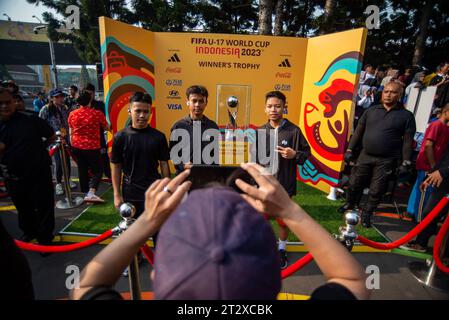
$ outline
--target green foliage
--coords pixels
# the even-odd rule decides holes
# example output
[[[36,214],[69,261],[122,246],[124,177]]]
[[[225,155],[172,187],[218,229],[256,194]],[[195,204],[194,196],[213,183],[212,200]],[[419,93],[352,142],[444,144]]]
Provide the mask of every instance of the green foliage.
[[[252,0],[236,1],[238,0],[213,0],[209,1],[201,0],[197,2],[196,13],[201,22],[200,23],[201,28],[206,32],[221,33],[253,33],[257,31],[258,21],[257,3]]]
[[[83,65],[81,69],[80,76],[80,81],[79,88],[84,88],[90,82],[89,75],[88,71],[85,65]],[[94,85],[96,85],[95,83]]]
[[[77,5],[80,9],[80,30],[73,30],[69,33],[57,32],[58,28],[64,26],[64,21],[59,21],[48,12],[43,15],[44,21],[49,24],[48,35],[52,40],[63,39],[72,41],[81,58],[90,64],[100,61],[98,16],[104,16],[139,26],[156,32],[167,31],[177,32],[194,31],[221,33],[256,33],[258,28],[259,0],[147,0],[26,0],[30,3],[42,5],[53,9],[63,16],[67,16],[65,10],[68,5]],[[283,35],[309,37],[325,33],[336,32],[365,26],[367,15],[365,11],[368,5],[377,5],[380,10],[380,29],[369,29],[364,61],[375,65],[400,65],[405,66],[411,64],[419,31],[423,8],[427,0],[336,0],[332,1],[318,0],[283,0]],[[433,0],[434,4],[431,11],[427,36],[426,49],[421,63],[432,68],[441,61],[447,59],[445,55],[449,48],[449,0]],[[332,3],[332,14],[325,15],[325,3]]]

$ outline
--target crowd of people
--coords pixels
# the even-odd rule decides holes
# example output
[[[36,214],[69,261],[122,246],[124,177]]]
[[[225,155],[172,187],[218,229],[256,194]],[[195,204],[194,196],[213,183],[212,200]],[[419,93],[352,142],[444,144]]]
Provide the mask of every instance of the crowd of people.
[[[381,103],[381,94],[386,84],[390,82],[396,82],[402,85],[403,93],[400,102],[405,105],[409,102],[409,98],[412,88],[418,88],[423,89],[429,86],[435,86],[437,89],[432,109],[442,108],[449,100],[449,77],[448,73],[449,69],[449,62],[442,62],[436,68],[434,72],[418,66],[406,68],[403,70],[391,66],[385,67],[375,67],[369,64],[366,65],[360,75],[357,95],[356,98],[356,109],[354,121],[355,128],[358,120],[366,109],[372,105]]]
[[[365,299],[370,295],[364,284],[364,275],[360,266],[348,251],[290,199],[296,192],[294,177],[297,164],[302,164],[310,154],[310,148],[298,127],[283,117],[286,99],[282,92],[267,92],[265,110],[268,122],[263,126],[279,131],[278,147],[280,170],[274,176],[264,171],[263,167],[253,164],[241,166],[256,180],[259,188],[237,179],[235,184],[244,192],[243,196],[223,185],[193,192],[186,198],[191,182],[186,180],[195,161],[192,154],[179,165],[176,178],[170,180],[169,149],[181,141],[170,141],[170,148],[165,135],[148,124],[152,101],[148,94],[136,91],[131,97],[128,111],[131,118],[131,124],[115,135],[112,146],[112,181],[114,192],[114,203],[117,207],[125,201],[135,204],[137,221],[123,235],[95,257],[83,273],[79,289],[72,292],[73,299],[114,299],[119,296],[110,288],[147,238],[155,235],[167,219],[156,243],[155,290],[157,299],[214,299],[275,299],[280,289],[280,268],[286,267],[285,239],[280,239],[277,245],[273,231],[266,221],[268,217],[276,218],[286,230],[290,229],[307,244],[328,281],[311,295],[313,299]],[[23,228],[26,236],[21,239],[29,242],[35,236],[40,243],[49,244],[54,226],[53,189],[50,168],[51,163],[47,148],[56,138],[55,131],[60,131],[65,143],[71,147],[78,164],[81,188],[88,195],[95,192],[99,176],[93,163],[101,163],[99,130],[109,129],[103,113],[92,107],[92,94],[84,89],[76,98],[76,107],[68,108],[57,88],[50,93],[51,102],[41,108],[38,116],[29,116],[17,111],[10,90],[0,88],[0,135],[3,171],[8,187],[21,219],[29,222],[29,228]],[[207,124],[200,130],[219,127],[204,115],[208,100],[208,90],[202,86],[191,86],[186,93],[189,115],[174,124],[172,130],[183,128],[190,132],[195,123]],[[167,248],[177,241],[181,243],[188,237],[195,237],[199,247],[184,250],[185,255],[174,255]],[[221,281],[216,266],[223,272],[233,276],[244,273],[249,285],[242,281]],[[256,236],[249,241],[246,227],[259,229]],[[42,161],[34,161],[32,165],[27,163],[31,153],[40,155]],[[190,272],[196,271],[195,277],[185,282],[185,271]],[[107,272],[98,267],[104,263],[109,267]],[[85,167],[93,170],[90,178],[85,171]],[[23,192],[34,185],[36,192]],[[21,255],[13,247],[10,254]],[[24,209],[19,206],[25,202],[30,206]],[[177,266],[178,270],[169,270],[168,266]],[[265,218],[256,212],[267,214]],[[40,208],[43,201],[47,206]],[[33,222],[30,216],[37,216]]]
[[[186,197],[192,182],[187,181],[192,165],[206,163],[194,156],[194,125],[201,124],[200,138],[207,130],[218,129],[218,125],[204,115],[208,100],[208,90],[197,84],[185,90],[189,114],[173,124],[171,131],[182,129],[190,133],[190,153],[176,162],[176,177],[170,180],[170,151],[182,141],[172,137],[168,141],[163,133],[149,125],[152,97],[145,92],[134,92],[130,98],[128,108],[130,124],[113,136],[111,159],[108,154],[104,132],[111,130],[105,116],[105,104],[95,99],[95,87],[89,84],[79,92],[77,86],[71,86],[68,97],[57,87],[49,92],[48,100],[40,93],[33,103],[35,114],[27,114],[15,86],[9,83],[0,89],[0,152],[2,173],[12,200],[17,208],[23,242],[37,239],[39,243],[48,244],[52,241],[54,228],[54,193],[62,196],[62,165],[71,168],[70,158],[64,165],[58,152],[54,154],[56,186],[54,188],[48,148],[59,135],[63,145],[70,150],[77,165],[80,187],[86,202],[104,203],[97,193],[103,173],[112,181],[115,208],[127,201],[136,207],[136,223],[117,240],[100,252],[86,267],[82,275],[80,288],[72,292],[73,299],[116,299],[120,296],[111,288],[143,243],[151,236],[157,246],[153,281],[156,299],[274,299],[280,289],[280,270],[288,266],[286,242],[290,230],[305,243],[329,282],[312,293],[312,298],[365,298],[369,296],[360,266],[350,254],[291,199],[296,193],[296,169],[310,157],[310,147],[300,128],[285,118],[286,96],[277,90],[265,94],[266,123],[259,128],[268,142],[270,129],[277,132],[278,171],[273,175],[257,164],[241,165],[257,182],[258,188],[238,179],[236,183],[243,195],[223,186],[192,192]],[[447,93],[449,63],[441,63],[433,75],[409,68],[402,73],[392,68],[384,70],[367,65],[360,76],[353,130],[344,158],[350,171],[346,202],[338,211],[342,213],[356,208],[360,209],[363,227],[371,228],[371,219],[391,181],[404,174],[410,173],[414,163],[416,125],[414,115],[404,107],[412,89],[437,86],[433,108],[435,116],[424,135],[416,160],[417,179],[409,200],[409,213],[415,217],[427,214],[443,194],[449,192],[449,128],[449,97]],[[438,225],[434,222],[413,242],[405,247],[412,250],[423,250]],[[183,254],[171,254],[174,243],[182,246],[185,238],[195,237],[197,246],[184,246]],[[269,224],[257,212],[265,214],[265,219],[275,218],[280,226],[279,240],[275,239]],[[219,274],[226,274],[251,281],[249,286],[241,281],[224,281]],[[248,240],[247,228],[261,230]],[[369,188],[367,200],[362,204],[363,189]],[[199,143],[201,155],[210,142]],[[422,205],[421,192],[426,194],[427,204]],[[65,182],[72,188],[78,187],[72,180]],[[192,274],[187,280],[185,274]]]
[[[340,208],[339,212],[358,207],[361,211],[362,223],[365,227],[371,226],[371,217],[387,191],[393,191],[398,181],[405,177],[417,177],[411,191],[406,212],[418,224],[441,198],[443,194],[449,192],[443,178],[448,164],[444,159],[448,153],[449,133],[448,123],[449,111],[449,62],[441,62],[432,73],[422,68],[408,68],[403,72],[393,68],[375,68],[370,65],[366,65],[360,76],[354,121],[354,130],[345,157],[345,162],[352,167],[350,175],[346,203]],[[436,88],[432,105],[428,106],[431,110],[426,131],[417,133],[413,111],[417,113],[418,98],[411,100],[411,93],[414,88],[420,91],[432,86]],[[407,244],[404,249],[425,252],[430,238],[436,231],[438,220],[426,229],[416,240]],[[364,188],[369,188],[366,204],[360,204]],[[448,207],[442,210],[442,218],[447,215]]]

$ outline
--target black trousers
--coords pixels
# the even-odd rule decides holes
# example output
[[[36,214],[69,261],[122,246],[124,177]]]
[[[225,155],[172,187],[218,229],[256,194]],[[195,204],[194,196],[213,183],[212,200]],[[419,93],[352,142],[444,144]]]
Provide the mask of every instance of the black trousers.
[[[437,233],[438,227],[438,223],[443,217],[447,218],[449,207],[447,204],[440,212],[438,216],[417,236],[416,241],[418,244],[424,247],[427,247],[429,241],[432,236]],[[449,181],[444,180],[440,187],[435,189],[429,198],[428,202],[423,210],[423,217],[427,216],[427,215],[437,204],[445,195],[449,193]],[[444,257],[449,257],[449,243],[447,243]]]
[[[363,209],[368,212],[372,212],[375,211],[387,189],[388,183],[392,176],[396,168],[398,160],[395,158],[384,158],[368,155],[363,149],[354,167],[352,168],[349,183],[347,198],[347,202],[351,205],[357,205],[361,198],[364,187],[369,187],[369,193],[367,203]]]
[[[59,149],[53,156],[55,163],[55,174],[57,183],[59,184],[62,182],[63,172],[62,165],[62,161]],[[66,165],[68,169],[68,175],[70,179],[71,170],[71,166],[70,157],[66,151]]]
[[[78,168],[78,172],[81,192],[87,193],[91,187],[97,190],[103,173],[103,168],[101,155],[99,149],[93,150],[85,150],[74,148],[72,150],[77,160]],[[93,174],[93,178],[89,179],[89,168]]]
[[[10,196],[17,210],[20,229],[26,234],[35,237],[41,243],[50,243],[53,239],[53,233],[55,226],[54,203],[54,194],[51,170],[50,165],[45,167],[34,169],[31,175],[21,180],[7,180],[6,185]]]
[[[101,155],[103,170],[104,174],[107,178],[111,179],[111,172],[109,154],[108,156],[107,149],[102,148],[101,151]]]

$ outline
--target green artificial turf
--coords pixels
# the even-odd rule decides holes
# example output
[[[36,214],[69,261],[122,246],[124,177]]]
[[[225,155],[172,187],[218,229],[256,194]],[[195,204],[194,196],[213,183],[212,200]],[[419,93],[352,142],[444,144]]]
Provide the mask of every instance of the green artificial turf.
[[[64,232],[74,232],[83,233],[100,234],[107,230],[116,227],[121,218],[114,206],[113,197],[113,192],[112,188],[108,190],[101,196],[106,202],[102,204],[95,204],[90,206],[78,217],[72,223]]]
[[[336,212],[336,210],[344,203],[341,201],[331,201],[326,198],[327,195],[321,191],[298,181],[297,184],[297,195],[292,199],[297,203],[311,216],[323,226],[326,230],[332,234],[338,234],[339,227],[345,225],[343,215]],[[368,229],[364,228],[360,225],[356,227],[358,234],[377,242],[386,242],[385,238],[374,229],[372,228]],[[297,242],[298,238],[294,234],[290,233],[287,241]],[[278,232],[278,226],[276,221],[271,221],[271,223],[277,235]]]
[[[326,194],[318,190],[298,181],[298,194],[292,199],[296,202],[326,229],[333,234],[338,233],[339,227],[344,225],[342,215],[336,212],[337,208],[342,205],[342,201],[331,201],[326,198]],[[107,201],[103,204],[96,204],[91,206],[86,210],[64,231],[71,232],[99,234],[116,226],[121,219],[113,204],[113,191],[110,189],[101,196]],[[377,231],[372,228],[368,229],[358,226],[357,230],[359,234],[374,241],[385,242],[385,239]],[[297,242],[298,240],[296,236],[290,233],[287,241]],[[274,219],[271,223],[276,234],[278,233],[278,226]]]

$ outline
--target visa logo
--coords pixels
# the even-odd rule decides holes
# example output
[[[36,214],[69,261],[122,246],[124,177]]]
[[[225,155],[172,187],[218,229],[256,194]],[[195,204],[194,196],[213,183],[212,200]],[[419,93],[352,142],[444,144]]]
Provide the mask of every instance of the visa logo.
[[[182,110],[182,105],[180,104],[167,104],[169,110]]]

